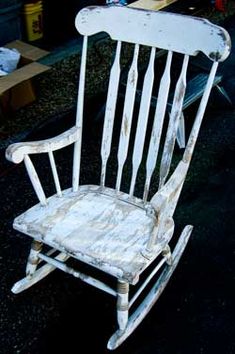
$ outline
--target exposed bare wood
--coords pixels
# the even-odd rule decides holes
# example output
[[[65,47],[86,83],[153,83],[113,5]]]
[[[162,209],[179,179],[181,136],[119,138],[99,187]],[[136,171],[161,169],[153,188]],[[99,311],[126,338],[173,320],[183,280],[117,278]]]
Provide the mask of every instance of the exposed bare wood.
[[[78,139],[79,135],[79,131],[77,127],[73,127],[67,131],[53,138],[40,141],[29,142],[25,142],[12,144],[7,148],[6,153],[6,158],[10,161],[15,163],[19,163],[23,161],[25,155],[33,154],[46,153],[53,151],[58,150],[73,143]]]
[[[164,186],[159,190],[155,194],[150,201],[156,212],[157,213],[161,212],[161,210],[167,206],[168,201],[171,201],[173,196],[174,196],[179,187],[184,181],[185,180],[189,165],[183,161],[180,161],[171,177],[170,178]]]
[[[162,130],[169,92],[170,84],[170,71],[172,59],[172,53],[173,52],[169,51],[167,57],[165,68],[163,75],[160,82],[159,92],[158,95],[159,99],[156,108],[153,126],[151,136],[150,143],[146,165],[146,180],[144,190],[144,194],[143,198],[145,202],[148,196],[149,188],[152,174],[156,165],[157,160],[160,141]]]
[[[122,173],[127,154],[129,143],[130,134],[133,114],[134,105],[138,75],[137,65],[138,59],[139,49],[139,45],[136,44],[134,50],[133,60],[128,74],[126,90],[124,107],[123,112],[122,123],[120,136],[118,154],[118,173],[117,175],[116,188],[118,192],[120,188]]]
[[[39,262],[39,260],[38,255],[41,250],[43,245],[42,242],[39,242],[35,240],[33,240],[32,243],[31,248],[26,267],[26,276],[32,276],[34,273],[36,269]]]
[[[49,158],[52,170],[52,172],[56,188],[57,194],[60,198],[62,195],[61,188],[58,175],[56,166],[53,153],[52,151],[49,151]]]
[[[74,276],[74,277],[78,278],[86,283],[87,283],[108,293],[114,296],[118,295],[117,294],[114,290],[102,282],[90,276],[86,275],[83,273],[79,272],[68,266],[62,261],[58,260],[59,259],[54,259],[48,256],[41,253],[39,253],[38,256],[41,259],[54,267]]]
[[[129,303],[129,308],[131,308],[131,307],[135,301],[136,301],[139,296],[149,283],[152,278],[153,278],[163,265],[166,261],[166,258],[162,258],[162,259],[157,265],[154,269],[149,275],[141,286],[135,294],[134,294]]]
[[[46,205],[47,203],[46,197],[44,192],[40,181],[36,171],[32,162],[28,155],[25,155],[24,158],[24,162],[30,179],[36,194],[41,204],[42,205]]]
[[[11,290],[14,294],[17,294],[27,289],[38,282],[44,278],[49,274],[57,268],[47,263],[36,270],[33,275],[29,277],[29,276],[22,279],[15,283]],[[60,261],[66,261],[69,257],[66,253],[61,253],[54,258]]]
[[[145,248],[155,224],[155,217],[154,210],[149,203],[145,206],[139,202],[138,206],[133,202],[129,202],[129,196],[124,193],[119,193],[120,199],[116,197],[115,193],[109,193],[113,189],[92,187],[84,186],[76,194],[70,189],[63,191],[62,197],[59,198],[55,195],[47,199],[47,206],[43,209],[39,204],[30,209],[15,219],[14,224],[14,228],[31,236],[43,241],[51,247],[59,249],[61,251],[65,251],[72,256],[130,283],[136,283],[140,273],[153,261],[146,258],[140,252]],[[156,257],[162,250],[163,244],[157,244],[153,247]],[[86,237],[78,237],[78,235],[86,235]]]
[[[127,9],[121,6],[99,7],[86,7],[79,12],[76,18],[76,27],[79,32],[84,35],[92,35],[104,31],[108,33],[112,39],[117,40],[151,46],[166,50],[169,50],[189,55],[196,55],[200,51],[202,52],[212,60],[217,61],[222,61],[226,59],[230,52],[231,43],[228,32],[224,29],[211,23],[206,19],[186,16],[177,15],[173,13],[161,11],[155,11],[130,8]],[[118,26],[114,26],[113,23],[118,23]],[[127,28],[127,16],[128,18],[128,31]]]
[[[181,117],[184,98],[186,87],[186,74],[188,65],[189,57],[190,56],[186,55],[184,57],[181,73],[177,82],[170,117],[166,137],[161,162],[160,168],[159,189],[163,186],[167,177],[169,173],[175,144],[176,136],[178,130],[180,117]]]
[[[128,302],[129,292],[129,284],[120,280],[118,281],[117,292],[117,319],[120,331],[124,331],[126,327],[128,320],[128,316],[129,306]]]
[[[101,182],[101,186],[104,186],[105,182],[106,168],[108,158],[110,153],[112,136],[114,119],[115,115],[116,106],[118,90],[120,75],[120,61],[121,43],[122,42],[118,41],[117,46],[115,58],[110,74],[110,77],[108,90],[106,106],[104,122],[103,134],[101,152],[102,159]]]
[[[167,266],[163,271],[157,281],[143,301],[135,311],[130,317],[124,331],[116,331],[110,339],[108,343],[108,349],[113,350],[117,348],[136,328],[141,322],[151,309],[162,293],[174,271],[184,250],[186,246],[192,231],[193,227],[189,225],[184,228],[176,247],[172,255],[172,262],[171,266]]]
[[[129,194],[132,196],[134,192],[134,188],[137,174],[141,161],[143,152],[148,119],[149,112],[151,100],[152,91],[154,78],[154,65],[156,49],[152,47],[151,51],[149,63],[145,76],[144,80],[140,106],[138,121],[137,130],[135,138],[134,148],[132,161],[132,165],[133,169],[132,172],[132,176],[130,190]]]

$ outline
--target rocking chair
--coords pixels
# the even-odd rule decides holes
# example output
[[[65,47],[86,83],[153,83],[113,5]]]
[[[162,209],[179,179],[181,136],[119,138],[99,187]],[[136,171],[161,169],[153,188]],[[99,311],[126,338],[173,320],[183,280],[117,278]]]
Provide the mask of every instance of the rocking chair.
[[[77,108],[76,125],[54,138],[35,142],[16,143],[8,147],[5,158],[15,163],[24,162],[39,203],[14,219],[13,228],[32,237],[33,241],[26,268],[26,277],[16,283],[11,290],[15,293],[19,293],[36,283],[57,268],[71,274],[87,283],[112,295],[117,298],[117,316],[118,328],[108,342],[108,349],[115,349],[135,330],[159,297],[169,280],[185,248],[193,228],[190,224],[184,228],[172,251],[171,246],[174,233],[174,222],[173,217],[190,163],[219,62],[226,59],[230,51],[230,38],[226,31],[204,19],[170,13],[149,11],[119,6],[99,6],[83,8],[76,17],[76,28],[83,38]],[[88,37],[105,31],[117,45],[110,71],[101,145],[100,185],[80,185],[80,169],[83,119],[88,43]],[[201,51],[212,63],[211,70],[191,130],[188,135],[185,149],[173,155],[176,137],[186,89],[186,76],[190,56],[196,56]],[[72,188],[61,190],[53,152],[74,143]],[[56,193],[47,198],[33,164],[30,155],[48,153],[55,185]],[[120,79],[123,41],[133,50],[133,57],[127,77],[126,90],[121,116],[116,113]],[[113,288],[100,280],[76,270],[66,263],[69,258],[83,262],[91,269],[98,269],[117,279],[117,289]],[[147,68],[143,82],[141,99],[135,116],[136,109],[135,100],[138,75],[138,61],[141,57],[140,50],[144,46],[149,50]],[[120,121],[116,161],[117,168],[114,186],[107,186],[107,174],[110,167],[110,156],[114,142],[113,133],[116,120]],[[172,59],[175,52],[182,55],[182,65],[176,82],[170,117],[167,114],[168,97],[171,84]],[[158,69],[156,53],[158,49],[166,51],[166,61],[160,77],[158,71],[155,76],[153,71]],[[127,191],[123,191],[124,172],[129,161],[130,183]],[[151,100],[152,94],[158,97],[156,106],[151,117]],[[138,289],[129,300],[129,285]],[[147,294],[137,307],[135,302],[141,294]],[[158,92],[153,92],[154,82],[159,77]],[[175,156],[181,154],[180,162],[176,163]],[[43,253],[43,246],[51,249]],[[131,307],[135,303],[135,310]]]

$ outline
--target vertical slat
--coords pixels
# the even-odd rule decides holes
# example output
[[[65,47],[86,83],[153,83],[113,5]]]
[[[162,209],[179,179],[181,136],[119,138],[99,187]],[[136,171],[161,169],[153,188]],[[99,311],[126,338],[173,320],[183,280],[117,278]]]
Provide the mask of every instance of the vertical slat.
[[[80,171],[81,149],[82,132],[83,120],[84,99],[85,83],[86,60],[87,56],[87,51],[88,37],[84,36],[83,42],[83,46],[81,62],[80,73],[78,92],[77,112],[76,115],[76,125],[79,129],[79,136],[78,140],[75,144],[74,147],[73,170],[73,182],[72,180],[73,188],[74,193],[78,190]]]
[[[57,193],[57,194],[60,198],[62,195],[59,179],[56,166],[53,153],[54,152],[50,151],[48,153],[51,167],[53,176],[56,189]]]
[[[147,70],[145,75],[142,92],[138,120],[137,129],[136,133],[133,153],[132,164],[133,169],[132,172],[132,176],[129,194],[132,196],[134,192],[134,188],[137,174],[141,161],[143,153],[144,144],[147,126],[149,111],[150,108],[152,91],[154,78],[154,65],[156,48],[152,48],[151,51],[150,58]]]
[[[24,160],[25,165],[30,179],[36,194],[39,200],[42,205],[46,205],[47,203],[46,197],[43,190],[42,186],[36,171],[31,160],[28,155],[25,155]]]
[[[218,62],[214,62],[211,69],[205,89],[199,106],[193,126],[189,137],[183,157],[183,161],[189,164],[191,160],[194,149],[199,132],[202,121],[205,111],[206,107],[213,84],[217,69],[218,65]]]
[[[161,188],[164,184],[169,172],[173,153],[175,142],[177,132],[179,124],[179,120],[181,115],[184,98],[186,87],[186,75],[189,58],[189,56],[185,54],[182,67],[180,75],[176,85],[176,88],[173,101],[166,137],[162,156],[160,168],[159,188]]]
[[[110,154],[113,126],[115,114],[118,89],[120,77],[120,62],[121,42],[118,40],[117,45],[116,53],[113,65],[111,70],[108,91],[107,98],[105,115],[102,141],[101,152],[102,161],[101,178],[101,186],[104,186],[105,182],[106,170],[107,161]]]
[[[155,114],[153,126],[151,136],[149,148],[146,165],[146,177],[143,200],[146,201],[148,196],[149,188],[152,174],[156,165],[161,135],[164,118],[166,110],[167,103],[170,85],[170,73],[172,58],[172,53],[173,52],[169,51],[167,57],[165,68],[160,83],[158,95],[158,99]]]
[[[127,156],[131,127],[134,105],[136,90],[138,75],[137,65],[138,61],[139,46],[140,45],[136,44],[134,50],[134,54],[133,59],[128,75],[126,92],[125,97],[124,109],[123,113],[121,130],[119,142],[118,155],[118,171],[117,175],[116,188],[118,192],[120,190],[122,171]]]

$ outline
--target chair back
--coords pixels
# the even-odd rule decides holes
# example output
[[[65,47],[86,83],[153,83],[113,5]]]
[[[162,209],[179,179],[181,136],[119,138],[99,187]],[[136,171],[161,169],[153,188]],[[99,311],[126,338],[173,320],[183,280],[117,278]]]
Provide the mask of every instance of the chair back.
[[[150,186],[153,174],[159,160],[159,181],[155,189],[163,187],[169,177],[176,137],[187,85],[187,76],[190,60],[190,56],[194,56],[201,52],[212,62],[211,68],[205,88],[182,158],[185,163],[189,164],[191,159],[216,72],[218,63],[226,59],[230,51],[230,39],[228,33],[222,28],[204,19],[164,12],[150,11],[118,6],[94,6],[81,9],[76,18],[76,27],[79,33],[84,36],[79,83],[76,124],[80,131],[80,139],[75,144],[73,178],[73,190],[78,191],[79,182],[81,151],[81,139],[82,133],[87,54],[89,36],[105,31],[116,44],[114,56],[110,71],[101,147],[101,170],[100,185],[104,188],[106,181],[106,173],[112,145],[114,123],[116,119],[121,119],[117,152],[117,168],[115,189],[119,192],[122,188],[123,170],[128,158],[131,160],[131,176],[129,190],[130,197],[134,196],[136,183],[140,166],[144,161],[145,167],[145,174],[142,197],[144,201],[148,200]],[[123,47],[126,42],[132,49],[132,58],[127,72],[122,117],[116,117],[117,107],[117,100],[121,85]],[[146,68],[141,86],[141,97],[137,117],[134,116],[139,69],[141,57],[141,51],[143,46],[147,48],[147,57]],[[173,57],[177,54],[182,56],[182,62],[175,82],[170,78],[174,75]],[[166,113],[169,93],[173,86],[174,92],[170,120]],[[152,94],[158,99],[151,123],[149,118]],[[163,61],[162,50],[166,54],[163,69],[159,70],[158,60]]]

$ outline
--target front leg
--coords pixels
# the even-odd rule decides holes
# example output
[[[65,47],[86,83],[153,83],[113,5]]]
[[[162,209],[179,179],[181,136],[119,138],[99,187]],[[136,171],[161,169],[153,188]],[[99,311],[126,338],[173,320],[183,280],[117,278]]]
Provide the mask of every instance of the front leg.
[[[117,291],[117,317],[119,328],[122,331],[124,331],[126,327],[128,320],[128,316],[129,304],[128,300],[129,290],[129,284],[125,282],[119,280],[118,282]]]
[[[42,249],[43,243],[35,240],[33,240],[32,243],[31,248],[26,267],[26,276],[28,277],[32,277],[36,269],[40,259],[39,259],[38,255]]]

